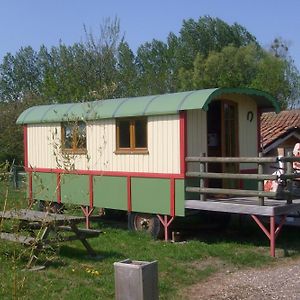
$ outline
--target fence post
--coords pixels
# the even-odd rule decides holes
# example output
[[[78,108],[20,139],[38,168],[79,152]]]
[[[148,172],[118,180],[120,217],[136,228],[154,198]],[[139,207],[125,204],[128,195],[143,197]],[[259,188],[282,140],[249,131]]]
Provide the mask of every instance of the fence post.
[[[291,204],[292,202],[292,196],[293,182],[291,178],[288,178],[286,182],[286,189],[288,193],[287,194],[287,204]],[[292,162],[288,160],[286,164],[286,174],[289,175],[293,174],[293,167]],[[292,152],[288,152],[287,156],[290,157],[292,157]]]
[[[264,191],[264,181],[262,180],[258,180],[258,191]],[[263,174],[263,165],[260,161],[258,164],[258,174],[261,175]],[[263,206],[264,204],[264,198],[263,196],[259,196],[259,205]],[[261,157],[262,159],[263,155],[260,151],[259,156],[260,159]]]
[[[18,173],[17,166],[13,166],[12,171],[12,177],[13,185],[14,189],[18,189]]]
[[[206,170],[205,163],[201,161],[200,162],[200,173],[203,174]],[[201,177],[200,178],[200,188],[204,188],[205,186],[205,179]],[[206,194],[200,193],[200,200],[202,201],[206,201]],[[201,153],[203,154],[200,154],[200,158],[203,157],[205,157],[205,153]]]

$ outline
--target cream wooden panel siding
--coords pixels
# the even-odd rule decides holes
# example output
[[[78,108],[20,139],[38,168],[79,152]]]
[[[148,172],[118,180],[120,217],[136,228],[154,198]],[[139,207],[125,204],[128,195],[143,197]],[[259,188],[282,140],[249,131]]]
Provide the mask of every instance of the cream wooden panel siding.
[[[207,153],[207,115],[205,111],[199,110],[188,110],[187,113],[187,156],[198,156],[203,153]],[[188,163],[188,171],[199,171],[199,163]]]
[[[73,168],[82,169],[87,169],[88,160],[86,155],[62,155],[61,146],[61,129],[60,124],[39,124],[35,125],[28,125],[27,129],[28,143],[28,166],[36,168],[50,168],[75,169]]]
[[[257,128],[257,106],[255,101],[251,99],[247,101],[243,101],[239,106],[239,134],[240,156],[243,157],[252,157],[258,155],[258,144],[257,135],[258,137]],[[241,170],[246,169],[250,169],[257,168],[257,164],[241,164],[240,168]],[[250,120],[247,120],[247,116],[248,112],[253,112],[253,119],[250,123]]]
[[[69,169],[106,171],[127,172],[168,173],[180,174],[180,138],[179,115],[170,115],[166,116],[158,116],[148,117],[148,146],[149,154],[146,155],[142,154],[122,154],[116,155],[114,152],[116,148],[116,133],[115,120],[113,119],[95,121],[87,125],[87,148],[88,150],[86,155],[61,155],[60,143],[61,133],[60,124],[34,125],[28,126],[28,157],[29,165],[36,168],[65,168]]]
[[[60,145],[58,138],[60,138],[60,127],[58,127],[58,124],[54,124],[48,125],[27,125],[28,147],[28,166],[36,168],[56,168],[56,152],[55,148]]]
[[[180,173],[180,144],[179,115],[170,115],[168,116],[158,116],[148,117],[148,146],[149,154],[115,154],[116,144],[116,139],[115,120],[100,120],[92,123],[88,128],[88,136],[94,139],[88,139],[88,147],[91,159],[89,163],[90,170],[118,171],[123,172],[136,172],[159,173]]]
[[[257,105],[255,101],[250,97],[246,95],[240,96],[242,95],[230,95],[229,99],[234,102],[238,103],[238,123],[239,145],[239,157],[255,157],[259,154],[257,152],[258,146],[257,135],[258,137],[257,128]],[[258,166],[255,164],[241,164],[240,167],[241,170],[246,169],[252,169]],[[250,120],[247,120],[247,116],[248,112],[253,112],[253,119],[250,123]]]

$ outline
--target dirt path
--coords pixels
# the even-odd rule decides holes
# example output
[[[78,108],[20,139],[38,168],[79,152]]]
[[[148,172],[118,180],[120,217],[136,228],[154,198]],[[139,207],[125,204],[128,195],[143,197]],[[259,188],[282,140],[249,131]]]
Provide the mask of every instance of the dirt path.
[[[205,299],[216,300],[227,299],[231,300],[246,299],[256,300],[267,299],[300,299],[300,259],[294,260],[288,260],[284,259],[284,266],[282,261],[277,263],[273,266],[262,269],[253,269],[233,271],[228,270],[225,268],[205,281],[194,285],[184,290],[181,294],[184,298],[182,299]]]

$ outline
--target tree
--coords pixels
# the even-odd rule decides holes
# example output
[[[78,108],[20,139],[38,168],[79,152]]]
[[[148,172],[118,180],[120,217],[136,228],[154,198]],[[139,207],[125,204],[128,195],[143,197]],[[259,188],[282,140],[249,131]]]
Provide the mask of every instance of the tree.
[[[269,52],[274,56],[282,60],[284,64],[283,68],[284,70],[284,75],[285,79],[288,83],[288,90],[286,94],[286,100],[285,98],[286,105],[292,108],[296,106],[299,106],[300,102],[300,80],[299,71],[296,66],[289,52],[289,43],[280,37],[275,38],[270,47]]]
[[[286,77],[285,74],[286,65],[285,61],[277,57],[276,57],[269,53],[265,52],[262,59],[258,62],[256,76],[252,79],[251,83],[251,87],[253,87],[268,92],[274,96],[278,99],[282,108],[286,108],[287,104],[287,100],[290,95],[290,89],[289,82]]]
[[[118,76],[117,67],[117,55],[119,46],[123,39],[120,35],[120,23],[118,18],[111,20],[109,18],[104,21],[104,24],[100,26],[100,34],[98,38],[95,37],[92,32],[88,32],[85,27],[86,39],[85,46],[87,50],[87,62],[90,68],[89,77],[90,88],[89,93],[89,99],[96,99],[113,98],[116,93]]]
[[[138,88],[137,84],[137,67],[134,54],[130,48],[127,42],[122,41],[118,48],[118,62],[117,66],[118,78],[117,88],[116,92],[118,97],[122,97],[135,96],[137,95]]]
[[[251,44],[242,47],[228,46],[224,47],[220,52],[213,51],[205,58],[202,54],[198,53],[194,61],[193,70],[187,70],[182,67],[179,73],[180,85],[181,90],[199,89],[221,87],[250,87],[260,89],[268,92],[275,96],[279,100],[282,107],[285,108],[287,104],[287,99],[294,97],[291,92],[293,89],[299,92],[299,77],[295,77],[294,84],[296,85],[291,85],[291,81],[287,75],[289,71],[289,64],[281,58],[275,56],[259,47],[255,44]]]
[[[198,21],[192,19],[184,20],[183,25],[180,31],[179,39],[178,56],[182,58],[182,63],[180,67],[187,69],[191,69],[195,58],[198,52],[205,57],[207,57],[211,51],[220,52],[225,46],[232,45],[236,47],[240,47],[255,43],[258,45],[255,37],[251,34],[242,26],[236,23],[231,26],[225,22],[218,18],[213,18],[209,16],[203,16],[205,17],[200,17]]]
[[[232,87],[249,86],[251,81],[255,77],[257,65],[262,51],[254,44],[242,47],[236,47],[231,45],[225,47],[219,52],[213,51],[205,58],[202,54],[198,53],[194,61],[193,70],[189,71],[186,71],[182,68],[180,72],[181,88],[183,91],[187,88],[199,89],[217,87]],[[187,80],[191,81],[192,85],[187,84]]]
[[[138,48],[137,55],[137,61],[139,69],[139,88],[141,94],[153,94],[177,91],[179,89],[185,89],[194,85],[187,81],[194,67],[196,57],[206,59],[213,51],[216,55],[225,47],[231,45],[236,48],[253,44],[257,47],[259,47],[254,36],[249,33],[245,28],[236,23],[231,26],[219,19],[206,16],[196,21],[192,19],[185,20],[178,36],[170,32],[166,43],[156,40],[146,43]],[[186,78],[183,84],[182,78]],[[210,81],[209,86],[214,84]]]
[[[170,91],[169,83],[171,75],[169,65],[170,67],[170,59],[168,51],[169,51],[167,44],[157,40],[154,40],[150,43],[148,42],[139,47],[137,51],[138,80],[139,82],[139,94],[144,95],[155,94],[159,94],[164,93]]]
[[[0,66],[0,101],[21,101],[25,97],[29,97],[32,95],[38,95],[39,93],[42,78],[40,70],[37,64],[38,56],[36,52],[29,45],[28,47],[22,48],[14,55],[9,53],[4,56],[2,64]]]
[[[19,164],[24,163],[23,136],[23,130],[22,126],[16,125],[16,121],[19,115],[26,109],[31,106],[41,104],[41,99],[39,98],[28,97],[22,100],[24,101],[0,102],[0,163],[7,160],[10,162],[14,161]]]

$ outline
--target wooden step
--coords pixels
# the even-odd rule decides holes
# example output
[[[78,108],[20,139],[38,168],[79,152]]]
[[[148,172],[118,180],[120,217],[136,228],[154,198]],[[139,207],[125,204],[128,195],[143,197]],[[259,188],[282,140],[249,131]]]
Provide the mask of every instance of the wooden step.
[[[88,237],[92,237],[99,236],[102,232],[101,230],[89,229],[81,228],[77,228],[78,232],[87,236]],[[74,232],[72,228],[69,226],[58,226],[57,229],[63,231]]]
[[[35,238],[26,236],[23,236],[17,233],[14,233],[0,232],[0,239],[9,240],[7,241],[17,242],[26,245],[32,245],[36,240]]]

